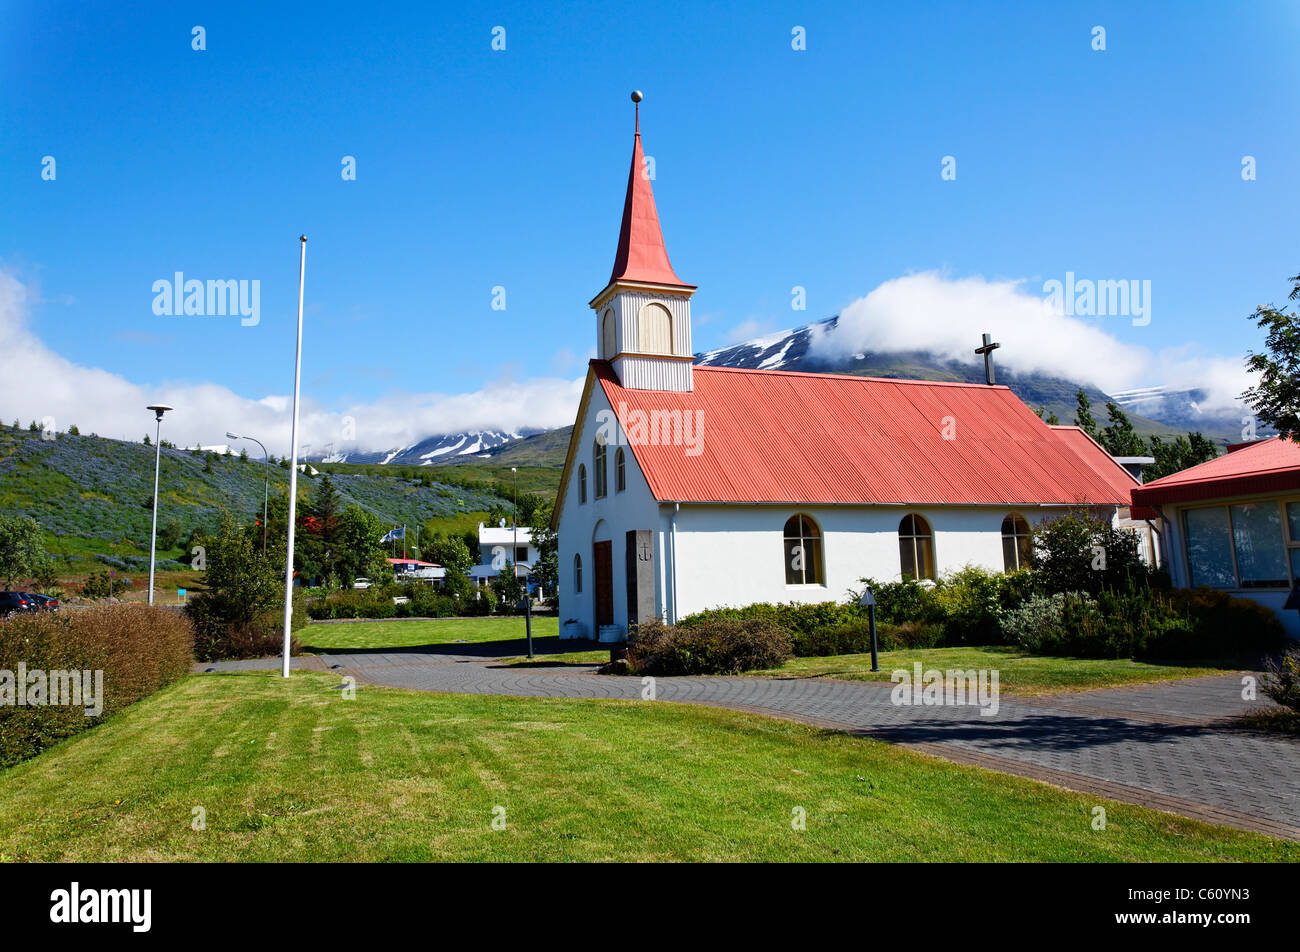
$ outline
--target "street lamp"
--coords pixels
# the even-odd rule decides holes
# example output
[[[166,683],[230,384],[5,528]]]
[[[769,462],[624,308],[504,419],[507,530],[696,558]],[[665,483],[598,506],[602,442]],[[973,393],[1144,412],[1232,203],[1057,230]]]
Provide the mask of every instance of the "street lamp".
[[[155,445],[156,451],[154,491],[153,495],[148,600],[150,607],[154,604],[155,573],[156,563],[156,542],[161,443],[160,438],[160,426],[164,413],[173,409],[170,405],[149,405],[147,409],[153,411],[156,417],[156,430]]]
[[[265,558],[267,545],[268,506],[269,492],[269,457],[265,446],[258,440],[250,436],[243,436],[227,431],[226,438],[234,440],[246,439],[256,443],[262,450],[264,454],[265,477],[264,482],[264,504],[263,527],[263,554]]]
[[[875,612],[876,600],[871,588],[868,584],[864,589],[859,601],[860,606],[868,608],[869,622],[869,628],[871,640],[871,652],[872,664],[871,671],[875,672],[879,671],[877,652],[877,641],[875,619]]]

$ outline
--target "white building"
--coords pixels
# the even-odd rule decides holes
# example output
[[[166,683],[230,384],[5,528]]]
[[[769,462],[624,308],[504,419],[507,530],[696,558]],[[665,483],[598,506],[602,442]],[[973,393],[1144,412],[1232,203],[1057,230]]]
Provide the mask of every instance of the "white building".
[[[539,557],[538,550],[533,543],[531,529],[527,527],[508,527],[503,520],[499,526],[486,526],[481,522],[478,527],[479,563],[469,570],[469,574],[477,587],[485,587],[509,563],[514,563],[519,574],[529,573]]]
[[[1138,482],[1077,427],[1048,427],[1006,387],[693,366],[690,301],[697,288],[680,281],[669,263],[644,162],[638,122],[615,264],[609,283],[592,301],[598,355],[589,368],[552,521],[559,535],[560,615],[564,636],[623,640],[630,626],[656,617],[670,622],[705,608],[759,602],[840,600],[861,578],[933,577],[969,564],[999,571],[1022,564],[1032,523],[1083,506],[1112,518]]]

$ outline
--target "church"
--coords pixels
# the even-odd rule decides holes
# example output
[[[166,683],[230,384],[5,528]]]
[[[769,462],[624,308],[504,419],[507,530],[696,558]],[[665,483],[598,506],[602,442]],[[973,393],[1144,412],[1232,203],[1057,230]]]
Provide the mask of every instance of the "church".
[[[1081,507],[1113,519],[1139,483],[1078,427],[1047,425],[1005,386],[694,366],[690,306],[697,287],[680,280],[669,261],[645,162],[639,125],[639,92],[637,111],[633,152],[613,269],[607,285],[590,301],[598,354],[589,366],[553,515],[559,553],[561,637],[623,641],[632,626],[655,619],[670,623],[702,609],[765,602],[842,600],[861,580],[933,579],[969,564],[993,571],[1014,570],[1026,562],[1031,525]]]

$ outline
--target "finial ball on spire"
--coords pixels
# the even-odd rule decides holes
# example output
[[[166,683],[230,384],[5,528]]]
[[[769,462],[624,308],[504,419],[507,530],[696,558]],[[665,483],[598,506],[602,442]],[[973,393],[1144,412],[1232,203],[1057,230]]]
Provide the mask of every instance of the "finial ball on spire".
[[[631,94],[631,99],[634,103],[638,103],[642,101],[643,95],[640,90],[634,90]]]

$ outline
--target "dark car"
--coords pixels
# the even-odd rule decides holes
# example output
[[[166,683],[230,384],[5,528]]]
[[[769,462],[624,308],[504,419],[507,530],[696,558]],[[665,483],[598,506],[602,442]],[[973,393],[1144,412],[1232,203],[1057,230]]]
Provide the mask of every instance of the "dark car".
[[[30,593],[25,596],[35,602],[37,610],[48,611],[59,611],[59,601],[54,597],[42,594]]]
[[[0,618],[9,617],[18,613],[39,611],[38,606],[32,597],[26,593],[7,591],[2,591],[0,595]]]

